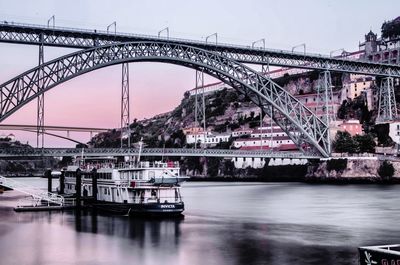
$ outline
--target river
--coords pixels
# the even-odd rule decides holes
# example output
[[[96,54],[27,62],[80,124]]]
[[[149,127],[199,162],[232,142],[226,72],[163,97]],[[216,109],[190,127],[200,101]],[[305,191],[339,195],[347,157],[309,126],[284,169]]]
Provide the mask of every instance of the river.
[[[98,215],[87,212],[76,214],[72,212],[42,212],[16,213],[12,209],[23,196],[14,190],[0,194],[0,264],[9,265],[36,265],[75,264],[84,265],[97,264],[183,265],[240,264],[353,264],[358,264],[357,247],[367,245],[389,244],[400,243],[400,186],[360,185],[314,185],[299,183],[236,183],[190,182],[183,185],[182,192],[186,206],[184,218],[163,220],[130,218],[126,217]],[[46,185],[46,180],[30,178],[26,182],[37,182]]]

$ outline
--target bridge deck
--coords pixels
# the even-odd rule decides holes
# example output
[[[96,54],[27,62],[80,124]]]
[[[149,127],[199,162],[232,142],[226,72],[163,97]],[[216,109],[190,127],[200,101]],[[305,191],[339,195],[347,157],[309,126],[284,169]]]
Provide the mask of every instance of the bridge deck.
[[[298,152],[276,152],[261,150],[250,151],[246,150],[216,149],[190,149],[168,148],[163,149],[161,148],[146,148],[142,150],[141,156],[174,156],[183,157],[187,156],[196,157],[217,157],[232,158],[236,157],[257,158],[281,158],[296,159],[319,158],[319,156],[310,154],[309,155]],[[78,156],[82,155],[87,156],[121,156],[138,155],[139,151],[138,149],[121,148],[88,148],[84,149],[74,148],[44,148],[43,150],[39,148],[23,149],[18,149],[15,148],[11,149],[0,149],[0,157],[6,158],[19,157],[35,157],[46,156],[51,157],[74,156]]]
[[[334,58],[319,54],[303,53],[290,51],[271,49],[266,49],[248,46],[244,46],[221,43],[207,43],[203,41],[199,41],[184,39],[159,37],[147,35],[107,32],[106,31],[82,29],[57,27],[48,27],[39,25],[25,24],[4,21],[0,23],[0,42],[38,45],[42,43],[47,46],[65,47],[74,48],[90,48],[95,46],[106,45],[121,42],[144,41],[154,41],[161,40],[184,45],[189,45],[220,53],[228,57],[244,63],[259,64],[265,64],[290,67],[323,70],[328,70],[361,74],[371,75],[400,77],[400,66],[387,64],[363,61],[357,61],[341,58]]]

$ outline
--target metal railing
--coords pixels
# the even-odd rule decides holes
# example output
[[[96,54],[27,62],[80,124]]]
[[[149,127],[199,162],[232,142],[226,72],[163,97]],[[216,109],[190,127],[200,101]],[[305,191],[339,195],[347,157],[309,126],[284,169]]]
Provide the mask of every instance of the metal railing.
[[[0,176],[0,185],[4,186],[11,189],[18,191],[31,196],[37,203],[38,206],[40,202],[45,201],[49,204],[54,204],[58,205],[63,206],[64,202],[64,197],[61,196],[57,194],[46,191],[38,187],[33,186],[31,185],[27,185],[21,182],[16,181],[12,179],[3,177],[4,176]]]
[[[90,29],[74,28],[72,27],[48,26],[36,24],[25,23],[21,23],[10,21],[0,21],[0,25],[7,26],[11,26],[31,28],[43,30],[55,30],[66,31],[74,33],[82,33],[89,34],[106,35],[112,37],[130,37],[143,39],[156,40],[164,40],[174,42],[184,42],[188,44],[202,45],[211,46],[226,47],[258,51],[260,50],[278,53],[288,53],[301,56],[309,56],[330,59],[334,60],[337,59],[349,61],[355,61],[355,60],[343,58],[344,57],[332,57],[329,55],[319,53],[301,52],[293,50],[280,49],[266,48],[260,46],[244,45],[221,42],[216,43],[214,42],[207,42],[204,40],[196,40],[184,38],[171,37],[132,33],[120,32],[116,31],[111,33],[104,30]]]
[[[319,156],[315,154],[307,154],[298,152],[263,150],[251,150],[229,149],[205,149],[173,148],[146,148],[142,150],[141,156],[195,156],[218,157],[259,157],[292,158],[318,158]],[[139,153],[139,149],[119,148],[87,148],[83,149],[75,148],[43,148],[45,149],[37,148],[5,148],[0,150],[0,157],[31,156],[82,156],[102,156],[106,155],[113,156],[134,156]]]

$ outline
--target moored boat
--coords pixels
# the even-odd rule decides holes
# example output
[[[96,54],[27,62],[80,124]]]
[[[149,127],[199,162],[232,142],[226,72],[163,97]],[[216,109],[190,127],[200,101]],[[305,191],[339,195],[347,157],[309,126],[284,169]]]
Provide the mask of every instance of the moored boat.
[[[68,166],[64,172],[64,178],[59,179],[64,182],[63,191],[65,195],[74,195],[77,191],[77,174],[80,174],[81,190],[85,204],[97,209],[119,214],[140,215],[155,215],[159,216],[174,215],[180,215],[184,210],[184,203],[180,194],[181,183],[188,178],[180,176],[180,170],[179,163],[171,161],[167,162],[132,161],[117,163],[116,158],[101,157],[97,158],[82,158],[74,165]],[[95,182],[96,188],[92,187]]]

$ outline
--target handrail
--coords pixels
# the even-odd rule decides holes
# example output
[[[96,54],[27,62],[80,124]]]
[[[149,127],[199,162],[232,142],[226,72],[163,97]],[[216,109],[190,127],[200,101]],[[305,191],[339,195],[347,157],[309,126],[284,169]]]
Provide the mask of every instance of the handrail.
[[[263,50],[264,51],[279,53],[285,53],[302,56],[302,57],[307,56],[322,58],[332,60],[337,60],[335,59],[343,60],[351,62],[356,60],[345,58],[337,58],[327,55],[319,53],[314,53],[306,52],[308,53],[287,50],[285,49],[278,49],[258,47],[253,47],[250,45],[244,45],[228,43],[221,42],[215,43],[216,42],[211,43],[204,40],[198,40],[182,38],[172,37],[159,36],[153,35],[132,33],[120,32],[111,33],[104,30],[90,29],[77,28],[69,27],[63,27],[57,26],[49,28],[45,26],[37,24],[24,23],[20,23],[12,21],[0,21],[0,26],[7,26],[26,27],[38,29],[48,31],[53,31],[57,30],[64,31],[68,31],[74,33],[81,33],[102,35],[106,35],[112,37],[131,37],[144,38],[156,41],[159,40],[163,40],[175,42],[183,42],[191,44],[222,47],[242,49],[257,51]]]

